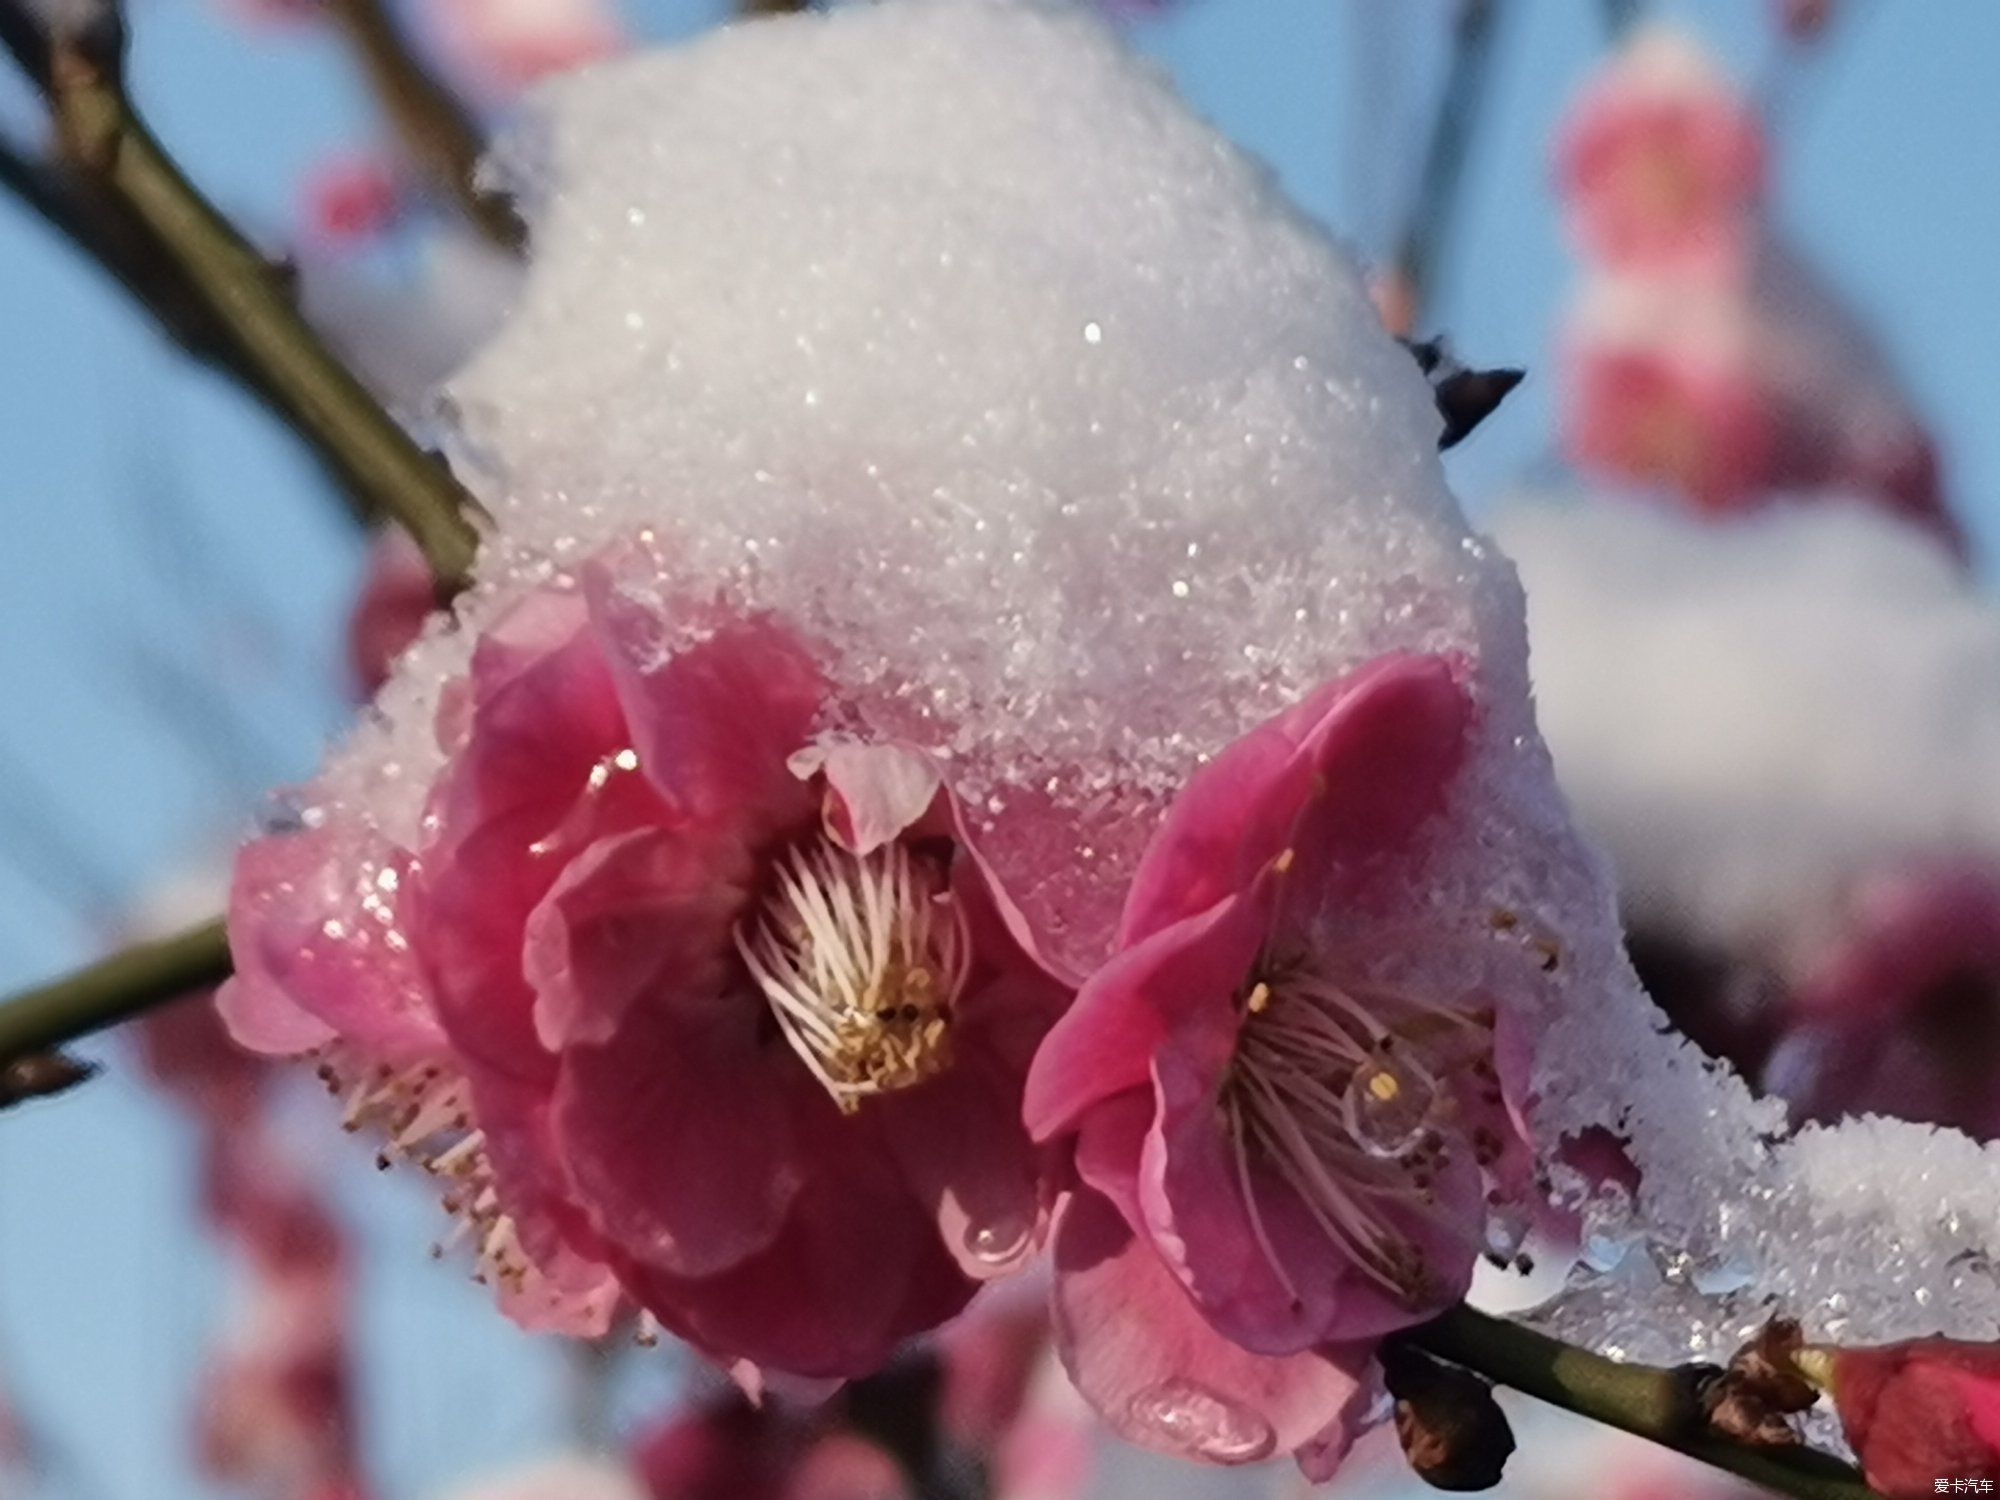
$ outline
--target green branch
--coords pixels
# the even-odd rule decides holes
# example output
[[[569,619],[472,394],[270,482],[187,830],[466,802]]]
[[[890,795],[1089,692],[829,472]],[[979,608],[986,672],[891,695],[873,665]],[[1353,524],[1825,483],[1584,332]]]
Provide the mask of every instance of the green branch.
[[[419,62],[383,0],[327,0],[329,13],[348,38],[380,106],[416,164],[444,189],[468,220],[487,240],[504,250],[518,254],[526,242],[523,226],[506,197],[481,190],[476,184],[476,171],[483,144],[478,128],[464,105]]]
[[[1397,1337],[1417,1347],[1519,1392],[1654,1442],[1798,1500],[1880,1500],[1854,1469],[1814,1450],[1802,1448],[1754,1448],[1706,1431],[1695,1389],[1686,1372],[1661,1367],[1619,1363],[1511,1322],[1462,1307]]]
[[[0,1006],[0,1072],[16,1063],[120,1023],[154,1007],[219,983],[232,971],[223,923],[217,920],[172,937],[127,948],[67,976],[17,994]]]
[[[464,583],[476,550],[478,505],[441,462],[423,451],[329,350],[295,307],[288,282],[206,200],[152,137],[125,94],[121,79],[122,29],[108,12],[80,31],[46,36],[19,0],[0,0],[0,40],[47,96],[68,173],[121,224],[137,229],[148,261],[157,259],[167,286],[200,310],[193,327],[216,347],[215,360],[231,368],[306,441],[344,483],[410,532],[446,589]],[[77,237],[71,224],[53,220]]]

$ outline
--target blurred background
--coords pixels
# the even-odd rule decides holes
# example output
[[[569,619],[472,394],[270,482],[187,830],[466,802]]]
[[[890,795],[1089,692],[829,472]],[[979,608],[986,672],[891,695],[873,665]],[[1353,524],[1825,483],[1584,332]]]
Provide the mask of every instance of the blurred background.
[[[1626,873],[1636,959],[1682,1026],[1794,1098],[1801,1118],[1871,1107],[2000,1134],[2000,882],[1991,877],[2000,809],[2000,623],[1980,584],[2000,544],[2000,260],[1999,9],[1986,1],[1124,0],[1111,19],[1374,271],[1390,324],[1528,379],[1445,463],[1466,508],[1520,553],[1533,598],[1554,600],[1541,693],[1564,776]],[[433,1496],[488,1473],[650,1433],[686,1373],[669,1349],[593,1359],[515,1334],[458,1266],[425,1255],[443,1225],[432,1198],[326,1128],[324,1098],[232,1072],[194,1022],[94,1042],[103,1078],[0,1120],[1,1494],[156,1500],[211,1494]],[[185,359],[102,271],[12,195],[0,195],[0,445],[7,485],[0,654],[0,990],[63,971],[118,941],[219,910],[227,854],[270,788],[309,774],[422,592],[380,549],[363,632],[352,629],[371,544],[302,447],[227,381]],[[393,404],[422,423],[422,392],[505,306],[508,262],[417,185],[348,42],[312,0],[133,0],[133,88],[168,148],[259,244],[296,262],[306,305]],[[627,47],[671,42],[731,19],[720,0],[413,0],[398,16],[421,56],[490,124],[536,74]],[[1285,1474],[1219,1477],[1076,1441],[1077,1415],[1035,1383],[965,1438],[991,1447],[1022,1426],[1011,1497],[1289,1493]],[[1510,1494],[1640,1500],[1708,1491],[1597,1434],[1566,1429],[1517,1469]],[[304,1272],[236,1228],[224,1190],[231,1147],[254,1133],[294,1163],[312,1229]],[[303,1377],[257,1384],[271,1345],[352,1312]],[[0,77],[0,140],[32,159],[45,129],[32,91]],[[1406,1494],[1391,1453],[1344,1482],[1343,1493]],[[1646,668],[1613,688],[1610,639]],[[1681,797],[1712,810],[1710,831],[1678,818]],[[532,1494],[598,1495],[574,1474]]]

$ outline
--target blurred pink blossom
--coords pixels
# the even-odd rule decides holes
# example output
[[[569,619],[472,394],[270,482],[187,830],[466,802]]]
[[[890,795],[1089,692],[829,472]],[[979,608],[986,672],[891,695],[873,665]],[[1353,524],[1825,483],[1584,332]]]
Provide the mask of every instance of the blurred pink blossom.
[[[618,54],[629,44],[626,28],[607,0],[432,0],[428,16],[447,63],[466,86],[495,101],[508,100],[536,81]]]
[[[1611,270],[1634,273],[1692,273],[1727,276],[1746,271],[1755,252],[1765,161],[1764,131],[1755,113],[1697,45],[1674,32],[1644,30],[1585,90],[1566,119],[1558,149],[1558,177],[1570,224],[1586,255]]]
[[[1878,1113],[1960,1129],[1982,1140],[2000,1139],[2000,868],[1957,860],[1897,866],[1864,879],[1852,889],[1826,947],[1803,967],[1787,1008],[1790,1023],[1766,1071],[1766,1086],[1786,1097],[1800,1118],[1825,1121],[1854,1113]]]
[[[1931,532],[1954,553],[1963,553],[1963,536],[1944,498],[1939,461],[1929,437],[1873,341],[1802,263],[1781,246],[1766,243],[1751,279],[1739,285],[1687,284],[1641,277],[1592,283],[1576,306],[1565,343],[1564,443],[1573,462],[1586,472],[1610,481],[1658,488],[1713,516],[1742,511],[1804,493],[1861,497]]]
[[[307,169],[302,186],[304,243],[318,250],[344,250],[378,238],[395,225],[404,207],[404,193],[395,164],[380,152],[349,151],[326,157]]]
[[[653,1500],[914,1500],[909,1481],[894,1458],[876,1444],[813,1414],[803,1414],[770,1405],[754,1405],[733,1390],[677,1414],[639,1444],[634,1461]],[[917,1411],[911,1417],[920,1423],[926,1415]]]
[[[830,691],[803,642],[771,617],[705,619],[699,644],[663,653],[664,619],[597,564],[581,589],[525,597],[479,640],[468,678],[439,715],[451,760],[434,789],[421,851],[398,850],[337,820],[254,842],[240,858],[230,926],[239,968],[223,1000],[240,1039],[270,1051],[314,1051],[358,1118],[379,1117],[398,1151],[465,1185],[455,1196],[515,1317],[575,1331],[601,1331],[616,1284],[662,1323],[717,1358],[812,1378],[843,1378],[876,1369],[902,1340],[958,1312],[982,1279],[1014,1270],[1039,1243],[1040,1161],[1019,1122],[1019,1094],[1032,1050],[1069,995],[969,841],[936,765],[912,749],[811,738]]]
[[[371,698],[385,681],[395,660],[416,640],[428,618],[439,606],[433,573],[416,544],[401,527],[391,525],[378,530],[370,545],[361,591],[348,621],[349,667],[360,696]]]
[[[215,1008],[211,992],[201,992],[145,1013],[132,1028],[142,1066],[153,1081],[185,1108],[208,1131],[217,1134],[247,1127],[258,1115],[271,1066],[268,1060],[244,1049],[233,1040]]]
[[[1834,0],[1774,0],[1779,27],[1787,38],[1796,43],[1811,43],[1819,40],[1832,22],[1836,8]]]
[[[1443,809],[1464,752],[1472,705],[1443,659],[1383,657],[1235,742],[1188,782],[1139,864],[1112,959],[1090,979],[1035,1061],[1026,1109],[1037,1138],[1071,1142],[1078,1185],[1057,1223],[1055,1308],[1058,1338],[1076,1385],[1113,1427],[1139,1443],[1215,1462],[1244,1462],[1291,1451],[1314,1479],[1336,1468],[1371,1398],[1367,1340],[1426,1319],[1464,1295],[1484,1232],[1489,1194],[1525,1196],[1528,1156],[1511,1107],[1523,1099],[1525,1050],[1501,1032],[1489,995],[1426,995],[1370,976],[1384,956],[1369,939],[1385,873],[1412,856],[1417,832]],[[1429,941],[1398,922],[1398,945]]]
[[[318,1500],[361,1493],[353,1428],[346,1340],[348,1286],[342,1237],[317,1197],[261,1132],[247,1129],[224,1138],[211,1162],[210,1199],[215,1220],[241,1253],[245,1283],[240,1307],[224,1343],[204,1376],[198,1420],[203,1467],[214,1477],[276,1500]]]

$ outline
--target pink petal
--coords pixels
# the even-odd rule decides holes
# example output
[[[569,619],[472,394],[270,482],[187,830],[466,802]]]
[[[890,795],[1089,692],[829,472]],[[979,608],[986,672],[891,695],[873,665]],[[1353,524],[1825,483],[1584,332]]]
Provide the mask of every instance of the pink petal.
[[[700,643],[675,650],[657,610],[621,591],[607,570],[593,570],[586,582],[594,629],[603,646],[643,772],[672,804],[697,817],[726,817],[740,824],[748,843],[796,818],[807,804],[806,793],[786,762],[808,739],[826,684],[805,645],[770,616],[729,621]]]
[[[1025,1087],[1024,1116],[1035,1139],[1047,1141],[1075,1129],[1087,1110],[1127,1090],[1150,1087],[1152,1063],[1176,1029],[1198,1011],[1228,1025],[1233,1042],[1237,997],[1264,942],[1277,888],[1268,880],[1115,954],[1088,982],[1037,1052]]]
[[[978,1059],[960,1057],[947,1075],[930,1084],[872,1099],[867,1107],[881,1116],[884,1134],[913,1192],[935,1215],[944,1245],[968,1276],[985,1281],[1018,1271],[1040,1246],[1041,1158],[1020,1122],[1018,1075],[1008,1075]]]
[[[287,1052],[321,1044],[337,1033],[395,1064],[435,1054],[445,1045],[431,1008],[431,996],[404,940],[406,894],[412,864],[408,854],[343,823],[331,822],[321,827],[256,839],[239,853],[232,888],[230,936],[239,977],[230,985],[223,1012],[243,1045]]]
[[[712,1277],[767,1249],[779,1235],[805,1175],[787,1105],[787,1079],[771,1066],[771,1047],[760,1045],[753,1012],[733,1016],[720,1009],[744,997],[709,993],[717,1013],[698,1022],[690,1017],[697,995],[681,994],[666,1010],[672,1021],[641,1012],[602,1045],[573,1045],[564,1052],[553,1108],[554,1129],[574,1200],[586,1209],[594,1229],[628,1256],[681,1277]]]
[[[607,1331],[625,1296],[587,1225],[568,1199],[546,1101],[539,1091],[489,1075],[474,1080],[474,1112],[485,1140],[484,1151],[517,1238],[535,1270],[521,1284],[503,1284],[498,1289],[501,1311],[525,1330],[594,1339]]]
[[[717,1276],[688,1281],[638,1264],[626,1266],[627,1279],[668,1326],[719,1360],[740,1359],[805,1378],[854,1378],[878,1370],[902,1342],[941,1323],[962,1309],[977,1287],[945,1252],[926,1209],[906,1189],[865,1116],[840,1117],[823,1093],[795,1096],[794,1132],[803,1161],[803,1177],[783,1235],[765,1252]]]
[[[1056,1233],[1055,1325],[1064,1363],[1078,1389],[1121,1437],[1158,1451],[1225,1464],[1252,1463],[1312,1443],[1327,1444],[1359,1428],[1361,1384],[1348,1366],[1356,1357],[1317,1350],[1277,1358],[1253,1354],[1225,1340],[1204,1320],[1165,1266],[1131,1231],[1107,1201],[1087,1191],[1071,1199],[1060,1213]]]
[[[643,1001],[663,1024],[671,1023],[667,1003],[686,996],[711,1009],[725,988],[735,960],[731,930],[745,903],[744,891],[752,873],[747,855],[735,844],[694,830],[643,827],[599,840],[568,864],[526,921],[523,970],[536,995],[534,1022],[541,1044],[553,1052],[570,1045],[608,1041],[634,1005]]]
[[[840,741],[808,747],[790,758],[791,771],[803,781],[822,774],[827,785],[823,819],[829,836],[858,855],[866,855],[906,832],[929,812],[944,782],[934,760],[920,752],[901,745]]]
[[[218,989],[214,1002],[232,1037],[241,1046],[254,1052],[286,1057],[307,1053],[336,1039],[336,1031],[292,1002],[261,968],[261,962],[238,957],[235,961],[239,972]],[[253,962],[260,972],[243,972]]]
[[[1442,658],[1393,654],[1319,689],[1302,703],[1233,743],[1191,778],[1171,807],[1141,861],[1121,922],[1120,946],[1128,946],[1246,886],[1288,847],[1314,868],[1298,872],[1299,883],[1317,887],[1314,871],[1351,864],[1395,846],[1437,807],[1461,758],[1470,702]]]
[[[573,622],[574,605],[559,595],[546,610],[517,609],[504,622],[519,634],[483,637],[473,662],[476,701],[467,743],[438,786],[431,803],[439,834],[423,851],[418,913],[424,961],[436,988],[439,1015],[458,1050],[488,1068],[521,1076],[547,1076],[552,1064],[534,1031],[534,994],[521,974],[525,923],[566,862],[548,847],[559,830],[573,853],[622,828],[663,819],[657,802],[639,776],[617,775],[593,789],[592,773],[628,743],[619,703],[594,639],[575,630],[539,657],[532,656]]]

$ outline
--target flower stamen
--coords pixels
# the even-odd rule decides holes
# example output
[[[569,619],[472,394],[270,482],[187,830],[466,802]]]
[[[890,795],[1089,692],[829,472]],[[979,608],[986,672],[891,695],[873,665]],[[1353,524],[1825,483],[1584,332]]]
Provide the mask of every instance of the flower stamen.
[[[844,1113],[854,1113],[867,1097],[920,1084],[950,1066],[952,1009],[970,975],[971,949],[963,912],[944,887],[941,871],[897,841],[859,856],[824,836],[792,846],[777,863],[772,890],[757,913],[737,926],[735,945],[790,1046]]]
[[[1290,1189],[1322,1232],[1360,1269],[1389,1292],[1420,1298],[1429,1274],[1421,1252],[1397,1217],[1439,1218],[1435,1184],[1447,1158],[1447,1134],[1439,1128],[1453,1113],[1455,1100],[1425,1058],[1445,1038],[1478,1056],[1487,1042],[1483,1018],[1374,981],[1336,982],[1307,965],[1265,966],[1243,995],[1243,1023],[1222,1100],[1223,1119],[1254,1239],[1282,1285],[1296,1300],[1298,1293],[1275,1248],[1259,1198],[1258,1177],[1275,1177]]]

